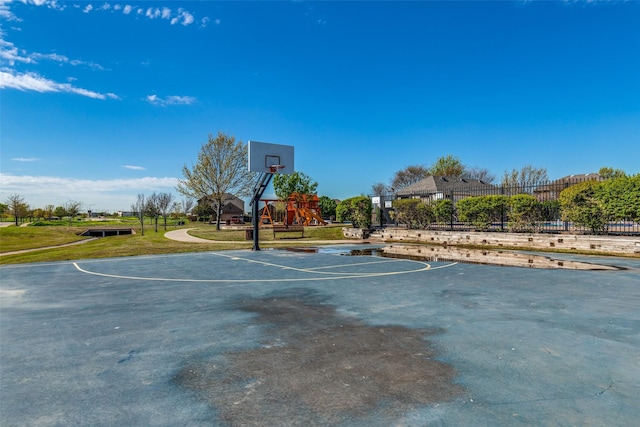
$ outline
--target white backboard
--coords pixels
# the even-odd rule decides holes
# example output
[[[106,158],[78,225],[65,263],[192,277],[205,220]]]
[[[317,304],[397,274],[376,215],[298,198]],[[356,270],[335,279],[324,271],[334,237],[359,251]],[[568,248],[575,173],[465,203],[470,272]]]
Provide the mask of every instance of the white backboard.
[[[253,141],[248,141],[248,170],[252,172],[272,173],[272,166],[280,166],[275,173],[286,174],[290,174],[294,172],[294,148],[293,146]]]

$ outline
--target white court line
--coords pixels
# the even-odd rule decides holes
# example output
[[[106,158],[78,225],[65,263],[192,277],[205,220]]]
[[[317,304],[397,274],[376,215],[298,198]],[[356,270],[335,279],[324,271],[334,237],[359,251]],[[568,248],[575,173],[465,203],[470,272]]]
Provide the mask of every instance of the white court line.
[[[292,270],[307,273],[313,273],[330,275],[353,276],[360,277],[375,276],[381,273],[358,273],[336,272],[329,272],[317,271],[321,269],[345,267],[355,267],[363,265],[399,261],[406,261],[404,260],[399,260],[389,261],[385,260],[347,264],[318,267],[306,269],[299,268],[277,264],[234,256],[216,253],[210,253],[213,255],[224,257],[234,260],[247,261],[245,262],[255,263],[267,266],[275,267],[287,270]],[[428,265],[429,264],[420,261],[410,260],[408,261]],[[413,271],[423,271],[421,270],[410,270]]]
[[[110,278],[145,281],[179,282],[196,283],[246,283],[269,282],[295,282],[312,281],[335,280],[377,277],[407,274],[446,268],[458,264],[455,262],[433,268],[430,264],[417,261],[413,261],[425,266],[422,268],[413,270],[372,273],[354,273],[350,274],[340,273],[332,273],[340,275],[302,278],[246,279],[193,279],[177,278],[155,277],[144,277],[112,274],[96,272],[85,269],[79,266],[77,262],[73,262],[74,267],[79,271],[86,274]],[[289,269],[311,274],[317,274],[322,273],[311,270],[301,269],[265,262],[248,259],[235,256],[212,253],[215,255],[220,256],[234,260],[246,261],[275,267],[283,269]]]

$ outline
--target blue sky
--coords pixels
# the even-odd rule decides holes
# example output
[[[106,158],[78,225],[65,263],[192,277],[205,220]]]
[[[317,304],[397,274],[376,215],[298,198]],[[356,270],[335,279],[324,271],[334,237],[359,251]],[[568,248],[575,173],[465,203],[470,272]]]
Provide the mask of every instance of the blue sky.
[[[295,146],[296,168],[319,183],[318,194],[340,199],[370,193],[374,182],[388,183],[395,172],[413,164],[430,165],[440,156],[452,154],[469,166],[487,168],[499,178],[507,170],[530,165],[546,168],[551,179],[573,174],[596,172],[603,165],[640,173],[640,1],[365,2],[245,1],[102,1],[0,0],[0,200],[18,192],[33,208],[74,200],[93,210],[128,210],[138,193],[173,192],[184,164],[191,166],[208,135],[223,131],[242,141],[254,140]]]

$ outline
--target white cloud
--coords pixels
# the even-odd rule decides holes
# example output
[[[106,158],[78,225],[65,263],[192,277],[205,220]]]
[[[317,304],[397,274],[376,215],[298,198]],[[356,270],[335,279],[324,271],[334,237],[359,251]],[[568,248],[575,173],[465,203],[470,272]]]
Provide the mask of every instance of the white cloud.
[[[45,54],[36,52],[27,54],[23,49],[19,50],[12,42],[3,39],[0,32],[0,58],[6,61],[11,67],[17,62],[29,64],[36,64],[40,61],[44,60],[77,66],[83,65],[96,70],[104,70],[104,67],[94,62],[74,59],[70,60],[67,56],[56,53],[51,53]]]
[[[0,88],[10,88],[25,91],[34,91],[42,93],[51,92],[72,93],[91,98],[104,100],[107,99],[120,99],[117,95],[110,93],[104,94],[73,86],[67,83],[59,83],[41,76],[36,73],[16,73],[12,70],[4,70],[0,72]]]
[[[145,168],[141,166],[129,165],[123,165],[123,169],[124,168],[132,170],[138,170],[142,171],[146,169]]]
[[[154,94],[146,97],[147,101],[154,105],[162,106],[175,105],[190,105],[196,102],[196,98],[189,96],[169,96],[162,98]]]
[[[187,26],[195,22],[195,18],[193,14],[180,7],[176,13],[166,6],[160,7],[141,7],[129,5],[114,4],[110,2],[105,2],[100,6],[89,3],[81,9],[86,14],[101,11],[117,11],[122,10],[123,15],[128,15],[135,11],[139,15],[143,15],[150,19],[155,19],[160,18],[168,21],[173,25],[179,23],[182,25]],[[18,0],[23,3],[30,4],[37,6],[45,6],[52,9],[61,10],[66,9],[66,4],[62,3],[58,3],[58,0]],[[19,20],[10,9],[10,5],[14,0],[0,0],[0,17],[9,20]],[[201,21],[204,27],[210,19],[205,17]],[[73,8],[81,8],[82,5],[75,4]]]
[[[10,159],[13,161],[24,162],[34,162],[40,159],[33,157],[26,158],[18,157],[19,158],[14,158]]]
[[[9,5],[12,1],[0,0],[0,18],[4,19],[8,21],[15,21],[19,19],[10,11]]]
[[[7,61],[9,65],[13,66],[17,62],[29,63],[33,62],[33,59],[19,53],[17,48],[10,42],[4,40],[0,40],[0,58]]]
[[[187,26],[193,23],[195,19],[193,15],[189,12],[183,9],[184,8],[179,8],[178,11],[177,15],[171,19],[171,25],[175,25],[175,24],[179,23],[185,26]]]
[[[154,19],[160,17],[161,13],[159,9],[157,8],[153,9],[152,7],[149,7],[144,15],[150,19]]]
[[[18,194],[24,197],[26,203],[33,207],[43,207],[49,204],[60,205],[69,200],[76,200],[82,203],[85,208],[92,205],[95,210],[127,210],[135,200],[138,193],[164,192],[174,192],[179,179],[171,177],[150,177],[118,179],[93,180],[46,176],[15,175],[0,173],[0,199],[5,200],[10,194]]]

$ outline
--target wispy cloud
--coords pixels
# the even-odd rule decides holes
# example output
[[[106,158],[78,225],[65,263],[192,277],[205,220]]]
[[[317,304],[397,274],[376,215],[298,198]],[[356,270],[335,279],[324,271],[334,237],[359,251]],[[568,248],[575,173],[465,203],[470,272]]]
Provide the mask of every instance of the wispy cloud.
[[[75,192],[88,192],[95,191],[99,192],[114,191],[152,191],[167,188],[172,188],[177,185],[178,179],[171,177],[144,177],[132,179],[128,178],[103,180],[90,180],[70,178],[46,176],[12,175],[12,174],[0,173],[0,181],[3,192],[28,194],[34,190],[43,191],[50,191],[56,193],[62,192],[71,196]]]
[[[10,88],[25,91],[34,91],[42,93],[49,92],[54,92],[71,93],[91,98],[104,100],[107,99],[119,99],[118,96],[112,93],[100,93],[86,89],[77,87],[67,83],[59,83],[32,72],[24,73],[18,73],[13,70],[7,69],[0,71],[0,88]]]
[[[160,106],[179,105],[190,105],[196,102],[196,98],[189,96],[168,96],[163,98],[158,96],[154,94],[146,97],[146,100],[150,103],[154,105]]]
[[[168,177],[149,177],[118,179],[92,180],[47,176],[16,175],[0,173],[0,199],[5,200],[10,194],[18,194],[24,197],[26,203],[33,207],[42,207],[48,204],[60,205],[69,200],[77,200],[86,206],[94,204],[96,209],[107,209],[111,210],[124,209],[129,209],[138,193],[165,192],[173,192],[178,182],[178,178]]]
[[[141,166],[129,165],[123,165],[123,169],[124,168],[132,170],[136,170],[141,171],[147,170],[145,168]]]
[[[16,158],[12,158],[11,160],[13,161],[22,162],[34,162],[40,160],[37,158],[33,157],[25,158],[20,157]]]
[[[120,3],[114,4],[107,2],[96,5],[89,3],[83,6],[77,4],[73,6],[77,8],[82,8],[82,12],[86,14],[103,12],[120,13],[127,15],[143,16],[151,20],[162,20],[167,21],[172,25],[178,25],[188,26],[196,22],[195,15],[191,12],[181,7],[174,9],[164,6],[161,7],[157,6],[137,6],[128,4],[124,5]],[[203,27],[210,21],[208,17],[200,18],[200,22]]]
[[[24,50],[20,50],[11,42],[4,39],[2,34],[0,31],[0,58],[5,60],[11,67],[17,62],[29,64],[37,64],[41,61],[51,61],[63,64],[68,64],[74,66],[78,66],[83,65],[96,70],[104,70],[104,67],[91,61],[86,61],[75,59],[71,59],[64,55],[56,53],[47,53],[49,54],[35,52],[33,53],[28,53]]]

